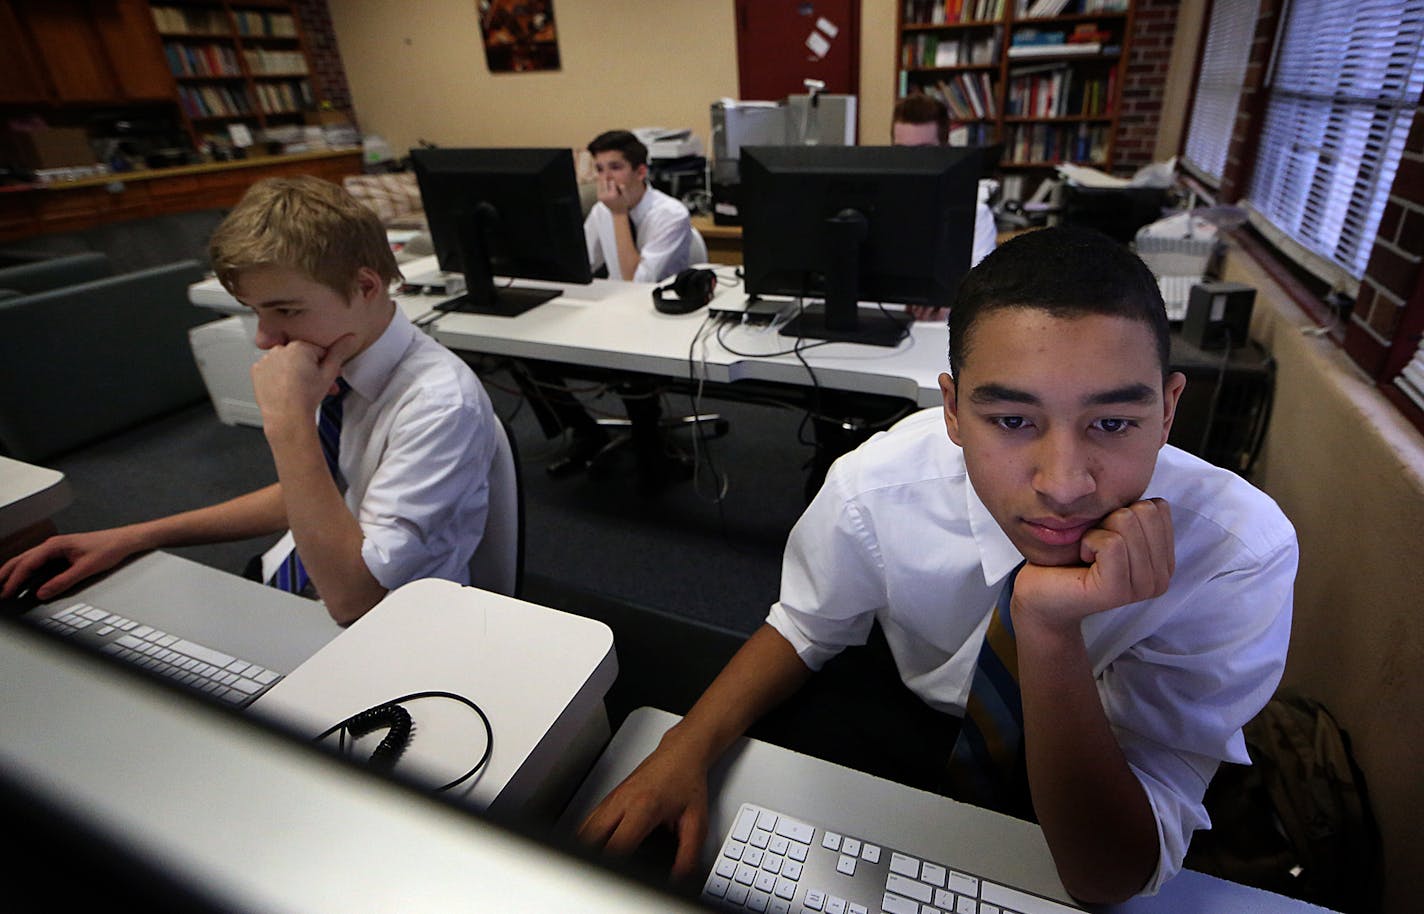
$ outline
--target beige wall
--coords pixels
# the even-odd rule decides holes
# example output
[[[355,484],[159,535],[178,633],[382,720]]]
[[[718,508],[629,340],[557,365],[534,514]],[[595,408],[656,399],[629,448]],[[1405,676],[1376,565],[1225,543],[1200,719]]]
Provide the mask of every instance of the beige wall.
[[[649,126],[690,127],[710,144],[710,104],[719,98],[739,95],[732,0],[561,0],[556,7],[562,69],[548,73],[491,74],[485,64],[474,0],[423,0],[419,5],[378,0],[328,0],[356,112],[365,131],[381,135],[399,155],[422,139],[442,145],[518,145],[581,146],[604,128]],[[864,0],[862,18],[860,107],[863,142],[886,142],[894,89],[894,0]]]
[[[582,146],[597,133],[615,127],[693,127],[708,141],[710,103],[721,96],[736,96],[737,77],[732,3],[701,0],[565,0],[555,4],[562,68],[552,72],[491,74],[486,66],[474,0],[422,0],[417,4],[367,0],[328,0],[357,115],[365,131],[382,135],[398,153],[423,139],[442,145],[493,145]]]
[[[1273,353],[1278,369],[1273,413],[1254,481],[1275,498],[1296,527],[1301,550],[1293,630],[1285,680],[1324,702],[1349,732],[1365,775],[1386,845],[1387,912],[1415,911],[1424,892],[1424,877],[1417,864],[1424,859],[1424,831],[1417,822],[1424,811],[1424,749],[1424,627],[1420,623],[1424,565],[1417,556],[1424,523],[1424,440],[1375,389],[1333,343],[1300,332],[1313,324],[1251,260],[1233,253],[1226,276],[1259,289],[1251,333]]]

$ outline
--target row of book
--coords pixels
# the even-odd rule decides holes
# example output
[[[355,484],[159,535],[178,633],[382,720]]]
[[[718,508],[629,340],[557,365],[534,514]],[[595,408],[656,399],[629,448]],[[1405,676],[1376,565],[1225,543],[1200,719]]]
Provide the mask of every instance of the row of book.
[[[230,29],[228,20],[224,11],[218,8],[203,8],[151,6],[151,13],[159,33],[188,34],[226,34]]]
[[[922,87],[925,92],[940,99],[948,109],[952,120],[964,121],[995,119],[998,115],[998,105],[993,83],[988,72],[960,73],[947,80],[940,80],[932,84],[927,83]]]
[[[1004,105],[1007,115],[1021,117],[1102,116],[1108,111],[1117,71],[1109,69],[1106,74],[1086,75],[1065,64],[1033,66],[1012,71],[1008,84]]]
[[[281,75],[304,74],[308,72],[307,62],[304,54],[299,50],[246,49],[243,52],[249,71],[254,74],[268,75],[273,74]]]
[[[247,36],[296,37],[297,33],[294,17],[290,14],[259,11],[234,11],[234,17],[239,35]]]
[[[242,116],[252,113],[251,103],[246,93],[241,87],[219,86],[180,86],[178,90],[180,103],[187,115],[194,118]]]
[[[165,42],[163,46],[170,70],[176,76],[182,77],[203,76],[242,76],[238,59],[232,47],[215,44],[188,44],[176,42]]]
[[[1038,18],[1078,14],[1117,13],[1126,11],[1129,4],[1128,0],[1018,0],[1016,8],[1016,18]]]
[[[284,113],[309,109],[315,107],[315,100],[309,84],[304,80],[295,80],[290,82],[270,83],[257,83],[254,87],[261,110],[265,113]]]
[[[1106,161],[1109,130],[1107,126],[1083,124],[1073,125],[1017,124],[1009,126],[1006,136],[1004,158],[1006,164],[1073,162],[1087,164],[1100,164]]]
[[[926,32],[907,37],[902,48],[902,66],[909,68],[939,68],[969,65],[993,65],[999,60],[1000,34],[997,28],[989,35],[961,35],[957,37],[944,36]]]
[[[1005,10],[1005,0],[905,0],[903,8],[903,22],[907,24],[936,24],[991,21],[1001,19]]]

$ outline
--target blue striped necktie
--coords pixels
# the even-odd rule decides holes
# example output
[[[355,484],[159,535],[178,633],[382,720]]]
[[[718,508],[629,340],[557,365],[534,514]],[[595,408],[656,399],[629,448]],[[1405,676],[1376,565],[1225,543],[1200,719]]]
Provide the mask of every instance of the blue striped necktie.
[[[1032,820],[1034,816],[1028,790],[1023,744],[1023,715],[1016,644],[1010,611],[1013,587],[1022,563],[1008,575],[995,604],[977,662],[960,732],[953,748],[947,770],[949,793],[961,801]]]
[[[339,489],[344,492],[346,488],[346,482],[339,466],[340,438],[343,413],[343,400],[351,386],[343,378],[337,377],[338,392],[324,397],[320,406],[318,418],[318,433],[322,451],[328,467]],[[294,547],[289,552],[268,581],[268,585],[292,593],[300,594],[307,590],[310,579]]]

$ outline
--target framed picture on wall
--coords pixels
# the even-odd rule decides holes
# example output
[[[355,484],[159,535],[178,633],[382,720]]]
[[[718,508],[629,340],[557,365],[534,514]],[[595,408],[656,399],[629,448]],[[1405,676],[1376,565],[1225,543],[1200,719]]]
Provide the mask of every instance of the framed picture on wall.
[[[477,0],[488,68],[491,73],[544,71],[561,69],[552,0]]]

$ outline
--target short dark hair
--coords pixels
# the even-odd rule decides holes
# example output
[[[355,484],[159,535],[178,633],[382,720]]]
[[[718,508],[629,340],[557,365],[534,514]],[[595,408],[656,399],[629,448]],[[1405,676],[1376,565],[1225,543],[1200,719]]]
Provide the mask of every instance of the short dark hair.
[[[595,155],[603,152],[612,151],[620,152],[634,169],[647,163],[648,157],[647,147],[632,132],[620,129],[607,131],[594,138],[587,146],[589,153]]]
[[[892,132],[894,123],[919,124],[934,123],[937,127],[940,145],[947,144],[950,126],[949,112],[945,104],[935,97],[924,93],[915,93],[906,97],[896,104],[892,116]]]
[[[982,315],[1004,308],[1030,308],[1043,310],[1058,318],[1072,318],[1091,314],[1123,317],[1147,324],[1155,339],[1164,379],[1170,371],[1170,330],[1163,300],[1155,277],[1137,255],[1119,242],[1093,229],[1064,226],[1026,232],[1000,245],[967,274],[959,288],[949,314],[949,353],[951,374],[956,380],[973,346],[973,327]]]

